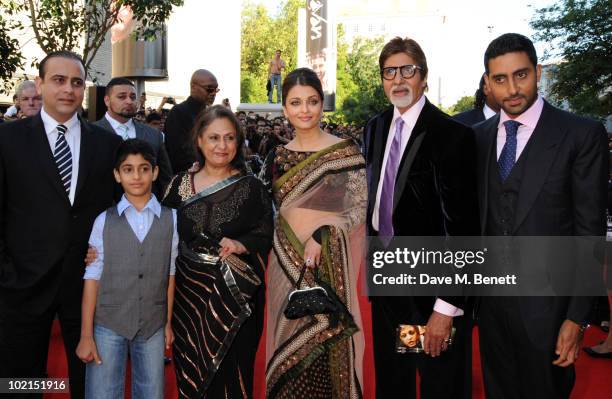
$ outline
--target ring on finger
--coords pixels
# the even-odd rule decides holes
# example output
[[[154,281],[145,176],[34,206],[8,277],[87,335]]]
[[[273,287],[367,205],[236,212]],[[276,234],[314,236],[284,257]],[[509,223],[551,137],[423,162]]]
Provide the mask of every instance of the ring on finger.
[[[312,264],[312,258],[308,257],[310,258],[307,258],[305,262],[307,266],[311,266]]]

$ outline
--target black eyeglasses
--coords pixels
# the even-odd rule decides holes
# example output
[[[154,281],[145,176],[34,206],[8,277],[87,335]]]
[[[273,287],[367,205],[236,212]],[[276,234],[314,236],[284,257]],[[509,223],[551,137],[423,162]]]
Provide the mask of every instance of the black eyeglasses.
[[[395,79],[398,69],[403,79],[408,79],[412,78],[415,74],[417,70],[423,70],[423,68],[417,65],[407,64],[409,65],[405,65],[396,67],[386,67],[382,69],[381,74],[382,78],[386,80],[391,80]]]

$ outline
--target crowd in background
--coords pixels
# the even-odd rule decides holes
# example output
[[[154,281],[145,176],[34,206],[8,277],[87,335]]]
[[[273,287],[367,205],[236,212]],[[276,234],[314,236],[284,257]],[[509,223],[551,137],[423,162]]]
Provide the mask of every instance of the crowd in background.
[[[264,159],[268,152],[277,145],[287,143],[295,136],[295,130],[284,116],[274,116],[270,113],[262,114],[252,112],[239,111],[235,113],[241,123],[246,135],[248,156],[257,155],[260,159]],[[0,111],[0,123],[32,116],[38,113],[42,105],[42,99],[36,92],[34,81],[27,80],[20,83],[17,87],[13,97],[14,103],[3,115]],[[146,93],[142,93],[139,99],[138,110],[134,119],[164,133],[164,124],[172,108],[176,104],[174,97],[163,97],[158,107],[154,108],[146,105],[147,100]],[[324,131],[344,139],[351,139],[359,144],[362,140],[363,126],[345,125],[330,122],[322,121],[321,126]],[[222,105],[231,108],[228,100],[224,98]],[[87,115],[84,109],[82,115]]]

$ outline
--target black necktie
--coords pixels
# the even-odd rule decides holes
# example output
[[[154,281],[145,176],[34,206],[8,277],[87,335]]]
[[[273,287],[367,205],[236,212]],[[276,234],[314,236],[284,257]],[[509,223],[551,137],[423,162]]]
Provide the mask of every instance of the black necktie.
[[[509,120],[504,123],[506,134],[506,141],[503,147],[498,161],[499,171],[502,181],[505,181],[509,175],[516,161],[517,139],[517,135],[518,129],[521,123],[513,120]]]

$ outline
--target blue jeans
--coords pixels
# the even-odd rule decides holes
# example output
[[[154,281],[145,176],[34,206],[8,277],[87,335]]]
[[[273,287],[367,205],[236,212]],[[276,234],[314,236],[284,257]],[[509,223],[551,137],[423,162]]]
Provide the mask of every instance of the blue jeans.
[[[164,389],[164,328],[160,329],[148,339],[136,336],[133,340],[129,340],[106,328],[99,325],[94,325],[94,338],[101,361],[99,365],[94,362],[88,363],[86,367],[85,390],[85,398],[90,399],[100,399],[105,398],[112,399],[124,397],[125,378],[128,346],[130,351],[132,371],[131,377],[132,385],[132,399],[163,399]]]
[[[277,97],[277,103],[281,103],[281,75],[279,74],[272,74],[270,78],[271,85],[271,89],[269,93],[268,99],[269,103],[272,103],[272,98],[275,86],[276,88],[277,94],[276,99]]]

